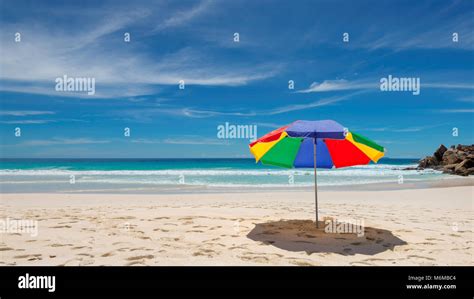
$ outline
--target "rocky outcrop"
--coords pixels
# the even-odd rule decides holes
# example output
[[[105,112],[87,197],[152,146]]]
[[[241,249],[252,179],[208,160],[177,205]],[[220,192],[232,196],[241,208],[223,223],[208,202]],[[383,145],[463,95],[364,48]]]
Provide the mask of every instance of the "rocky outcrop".
[[[433,156],[439,161],[441,161],[445,152],[448,150],[444,145],[440,145],[440,146],[435,152]]]
[[[466,176],[474,174],[474,145],[459,145],[456,148],[453,144],[449,149],[442,145],[434,152],[433,156],[427,156],[419,161],[418,169],[430,168],[443,171],[445,173]]]

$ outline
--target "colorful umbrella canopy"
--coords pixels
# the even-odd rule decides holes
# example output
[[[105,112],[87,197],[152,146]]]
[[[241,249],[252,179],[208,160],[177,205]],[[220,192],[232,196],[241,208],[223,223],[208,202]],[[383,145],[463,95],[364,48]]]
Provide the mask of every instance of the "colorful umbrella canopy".
[[[336,122],[328,120],[322,121],[302,121],[300,120],[271,132],[258,139],[250,144],[250,150],[257,162],[264,164],[290,168],[314,168],[314,143],[316,143],[316,164],[318,168],[337,168],[358,165],[364,165],[372,161],[376,163],[380,158],[384,156],[384,148],[367,138],[353,132],[349,132],[345,133],[344,128]]]
[[[318,218],[317,183],[317,167],[322,168],[337,168],[358,165],[364,165],[372,161],[376,163],[380,158],[384,156],[384,148],[367,138],[353,132],[346,131],[343,126],[332,120],[310,121],[298,120],[288,125],[275,130],[267,134],[253,142],[249,145],[250,151],[254,156],[257,162],[264,164],[290,168],[314,168],[315,188],[315,196],[316,226],[319,227]]]

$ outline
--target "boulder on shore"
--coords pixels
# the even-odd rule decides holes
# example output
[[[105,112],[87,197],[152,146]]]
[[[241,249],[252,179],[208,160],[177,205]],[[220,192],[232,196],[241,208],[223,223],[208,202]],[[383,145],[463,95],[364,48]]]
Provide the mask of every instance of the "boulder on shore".
[[[449,149],[441,144],[432,156],[427,156],[419,161],[418,169],[423,169],[428,168],[440,170],[446,173],[457,175],[466,176],[474,174],[474,145],[463,145],[451,146]]]
[[[444,145],[440,145],[440,146],[435,152],[433,155],[434,159],[435,157],[438,162],[442,161],[444,153],[448,150]]]

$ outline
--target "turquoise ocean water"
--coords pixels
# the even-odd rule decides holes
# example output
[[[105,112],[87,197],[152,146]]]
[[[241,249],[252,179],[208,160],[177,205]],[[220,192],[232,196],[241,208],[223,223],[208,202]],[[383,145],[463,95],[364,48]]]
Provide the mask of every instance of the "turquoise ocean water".
[[[284,169],[257,164],[251,159],[2,159],[0,163],[0,188],[2,193],[33,192],[139,192],[151,193],[156,192],[191,191],[190,192],[222,189],[247,190],[253,188],[282,189],[314,186],[313,169]],[[448,176],[433,170],[404,170],[404,168],[417,166],[417,159],[394,159],[384,158],[377,164],[337,169],[318,169],[318,187],[332,186],[359,185],[377,183],[398,183],[401,177],[406,182],[441,179]]]

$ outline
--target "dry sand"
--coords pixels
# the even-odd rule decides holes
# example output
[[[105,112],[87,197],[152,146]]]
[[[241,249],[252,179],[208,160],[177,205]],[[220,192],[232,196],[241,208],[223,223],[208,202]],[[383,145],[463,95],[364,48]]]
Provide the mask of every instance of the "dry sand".
[[[310,192],[279,192],[159,195],[107,194],[1,194],[0,218],[38,220],[38,236],[22,233],[0,233],[0,265],[473,265],[473,218],[474,186],[458,187],[386,191],[324,191],[319,193],[320,219],[326,218],[364,220],[365,235],[325,233],[323,228],[316,230],[314,223],[314,194]]]

